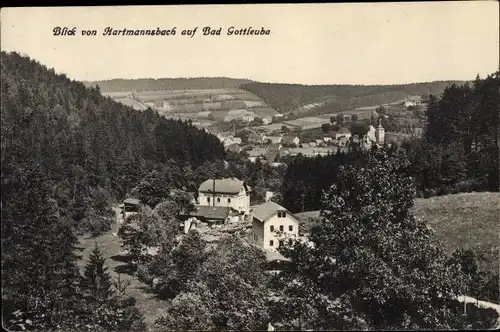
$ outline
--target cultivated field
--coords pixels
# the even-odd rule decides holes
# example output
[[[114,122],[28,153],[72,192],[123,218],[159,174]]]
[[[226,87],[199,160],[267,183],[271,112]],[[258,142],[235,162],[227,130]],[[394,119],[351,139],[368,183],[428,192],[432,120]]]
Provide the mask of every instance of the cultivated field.
[[[278,112],[270,107],[258,97],[250,92],[241,89],[231,88],[225,89],[194,89],[172,90],[142,91],[131,91],[109,92],[105,94],[121,103],[132,107],[138,110],[143,110],[150,107],[166,117],[186,120],[189,119],[196,121],[200,119],[207,119],[212,115],[215,119],[221,121],[226,118],[230,111],[239,110],[246,110],[254,112],[255,115],[261,117],[278,115]]]

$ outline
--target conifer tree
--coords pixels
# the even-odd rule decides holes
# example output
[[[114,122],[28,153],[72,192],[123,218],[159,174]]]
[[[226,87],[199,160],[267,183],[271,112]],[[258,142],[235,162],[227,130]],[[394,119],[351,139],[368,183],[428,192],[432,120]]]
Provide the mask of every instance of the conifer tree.
[[[86,265],[82,282],[83,287],[88,291],[95,297],[103,300],[108,298],[112,293],[112,284],[110,275],[108,271],[108,267],[105,264],[105,259],[97,243],[95,243],[95,246],[90,255],[88,261]]]

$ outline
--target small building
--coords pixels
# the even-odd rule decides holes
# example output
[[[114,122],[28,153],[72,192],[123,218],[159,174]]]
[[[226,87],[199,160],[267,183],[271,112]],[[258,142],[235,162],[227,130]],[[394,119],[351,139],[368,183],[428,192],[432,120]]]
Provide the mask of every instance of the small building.
[[[226,223],[242,221],[244,217],[244,213],[236,210],[230,207],[216,206],[203,206],[199,205],[195,207],[195,210],[188,213],[181,213],[179,216],[180,219],[185,222],[184,227],[188,227],[188,231],[192,226],[198,222],[205,223],[209,225],[220,224],[226,224]]]
[[[140,211],[141,207],[141,202],[139,199],[133,198],[128,198],[124,200],[122,213],[124,219],[127,217]]]
[[[248,152],[248,160],[252,162],[256,162],[258,158],[259,159],[263,159],[265,157],[267,150],[263,148],[254,148],[253,150],[249,151]]]
[[[413,130],[412,135],[417,138],[421,138],[423,135],[423,128],[420,127],[417,127],[413,128]]]
[[[267,125],[272,123],[273,118],[270,116],[264,116],[262,119],[264,125]]]
[[[251,143],[258,144],[262,144],[263,142],[263,135],[256,133],[251,133],[248,137],[248,142]]]
[[[300,139],[296,136],[284,136],[282,139],[281,143],[285,145],[293,145],[298,146],[300,143]]]
[[[264,143],[270,142],[270,144],[277,144],[281,143],[283,137],[281,136],[272,136],[264,135],[262,139]]]
[[[323,141],[326,143],[334,141],[333,140],[333,138],[331,137],[323,137]]]
[[[250,188],[246,185],[244,181],[234,178],[226,178],[222,179],[208,179],[201,184],[198,190],[198,203],[200,206],[221,207],[232,208],[237,211],[245,214],[249,214],[250,200]]]
[[[298,238],[299,222],[290,212],[280,205],[272,201],[268,201],[253,208],[251,212],[252,220],[251,240],[253,244],[263,249],[275,252],[283,242]]]
[[[415,107],[421,105],[422,100],[421,96],[409,96],[405,101],[404,106],[408,108],[411,107]]]

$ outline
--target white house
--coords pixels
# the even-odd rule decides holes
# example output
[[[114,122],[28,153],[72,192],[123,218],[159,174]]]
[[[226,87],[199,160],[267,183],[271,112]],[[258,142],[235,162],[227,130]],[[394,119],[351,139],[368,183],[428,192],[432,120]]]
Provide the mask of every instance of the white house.
[[[408,108],[408,107],[412,107],[419,106],[421,103],[421,96],[409,96],[405,101],[404,106]]]
[[[283,137],[281,136],[272,136],[264,135],[262,139],[265,144],[268,140],[269,142],[270,140],[271,144],[277,144],[281,143]]]
[[[262,119],[264,125],[268,125],[268,124],[272,123],[273,118],[270,116],[264,116]]]
[[[253,208],[251,214],[253,218],[251,237],[253,244],[263,249],[275,252],[280,245],[281,241],[288,241],[292,238],[298,238],[299,230],[299,221],[287,210],[278,204],[271,201],[269,201]]]
[[[225,178],[223,179],[210,179],[203,182],[200,186],[198,192],[198,204],[202,206],[223,207],[233,208],[234,210],[248,214],[250,206],[250,188],[241,180],[234,178]]]
[[[374,126],[370,125],[368,130],[366,134],[365,133],[366,140],[367,142],[372,141],[370,142],[375,142],[376,140],[376,130]]]

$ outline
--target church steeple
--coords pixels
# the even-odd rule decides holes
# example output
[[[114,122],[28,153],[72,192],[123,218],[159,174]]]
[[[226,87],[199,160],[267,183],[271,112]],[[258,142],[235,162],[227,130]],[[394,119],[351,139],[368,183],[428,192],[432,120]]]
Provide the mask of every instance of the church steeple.
[[[376,143],[380,145],[384,144],[385,136],[385,130],[382,125],[381,121],[381,117],[379,117],[378,121],[378,125],[376,129],[375,135],[376,137]]]

